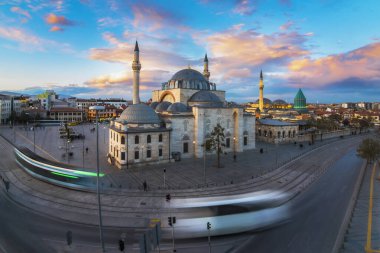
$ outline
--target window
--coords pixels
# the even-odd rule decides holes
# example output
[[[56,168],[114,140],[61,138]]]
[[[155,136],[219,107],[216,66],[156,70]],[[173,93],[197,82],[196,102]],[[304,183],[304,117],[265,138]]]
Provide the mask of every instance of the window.
[[[121,144],[125,144],[125,137],[123,136],[121,136]]]
[[[289,139],[291,136],[291,131],[289,129],[288,134]]]
[[[159,142],[162,142],[163,138],[162,134],[159,134]]]
[[[121,160],[125,160],[125,152],[121,152]]]
[[[147,158],[151,158],[151,149],[147,149],[147,154],[146,152]]]
[[[248,137],[246,136],[244,136],[244,146],[247,146],[248,142]]]
[[[259,136],[261,136],[261,129],[259,129],[258,132]]]
[[[280,138],[281,136],[281,132],[278,132],[277,137]]]
[[[148,135],[147,138],[147,143],[151,143],[151,135]]]
[[[184,142],[183,145],[183,153],[188,153],[188,142]]]
[[[162,157],[162,148],[160,146],[159,151],[159,157]]]
[[[135,144],[139,144],[139,136],[136,135],[135,138]]]
[[[293,137],[295,137],[295,130],[293,130]]]
[[[264,130],[264,136],[267,137],[267,130]]]
[[[120,135],[116,135],[116,142],[118,142],[118,136]]]
[[[230,148],[230,138],[226,138],[226,148]]]
[[[283,131],[282,134],[282,138],[285,138],[285,131]]]
[[[139,151],[137,150],[136,149],[134,157],[136,161],[137,160],[139,159]]]
[[[272,138],[272,131],[269,131],[269,137]]]

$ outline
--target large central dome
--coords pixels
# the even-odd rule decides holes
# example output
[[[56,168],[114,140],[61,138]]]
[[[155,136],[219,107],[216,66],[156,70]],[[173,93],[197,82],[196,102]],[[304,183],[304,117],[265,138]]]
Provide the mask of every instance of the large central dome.
[[[172,80],[192,80],[207,81],[201,73],[193,69],[183,69],[175,73],[171,79]]]
[[[210,84],[203,75],[199,72],[193,69],[187,68],[189,69],[184,69],[179,71],[173,75],[173,77],[166,83],[167,89],[180,88],[191,89],[206,90],[210,90]]]

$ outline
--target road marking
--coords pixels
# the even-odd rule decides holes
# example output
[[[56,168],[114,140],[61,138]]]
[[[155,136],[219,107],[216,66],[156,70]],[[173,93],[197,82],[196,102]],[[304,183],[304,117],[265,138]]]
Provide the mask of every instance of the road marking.
[[[377,162],[375,162],[373,166],[372,173],[370,181],[370,189],[369,204],[368,217],[367,236],[367,240],[365,248],[365,252],[368,253],[380,253],[380,250],[373,250],[372,247],[371,243],[372,231],[372,219],[373,199],[373,185],[375,174]]]

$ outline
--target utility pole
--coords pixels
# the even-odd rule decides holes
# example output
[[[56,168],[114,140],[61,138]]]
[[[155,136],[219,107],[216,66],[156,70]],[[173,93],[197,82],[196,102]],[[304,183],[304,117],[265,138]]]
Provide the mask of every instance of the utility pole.
[[[166,169],[164,169],[164,189],[166,189]]]
[[[100,198],[99,179],[99,170],[100,172],[99,165],[99,134],[98,127],[99,129],[98,120],[98,111],[100,110],[104,110],[104,106],[92,106],[91,105],[90,110],[95,110],[96,112],[96,147],[97,153],[96,157],[97,165],[97,193],[98,205],[99,221],[100,239],[102,248],[102,252],[105,252],[105,247],[103,237],[102,222],[101,205]]]
[[[211,237],[210,239],[211,235],[210,237],[211,223],[209,222],[207,222],[208,237],[209,252],[210,253],[211,253]]]

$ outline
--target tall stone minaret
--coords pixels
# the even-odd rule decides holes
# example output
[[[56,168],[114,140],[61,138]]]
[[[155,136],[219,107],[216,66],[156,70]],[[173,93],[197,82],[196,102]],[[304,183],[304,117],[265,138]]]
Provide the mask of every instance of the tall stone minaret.
[[[207,81],[208,79],[209,81],[210,73],[208,69],[208,61],[207,54],[206,52],[204,59],[204,69],[203,74]]]
[[[262,69],[260,73],[259,91],[259,109],[262,114],[264,109],[263,90],[264,88],[263,78]]]
[[[140,73],[141,65],[139,59],[139,49],[137,40],[135,44],[134,55],[134,59],[132,64],[133,76],[133,104],[138,104],[140,103],[139,92],[139,87]]]

